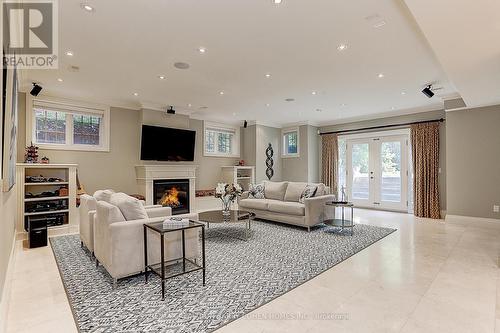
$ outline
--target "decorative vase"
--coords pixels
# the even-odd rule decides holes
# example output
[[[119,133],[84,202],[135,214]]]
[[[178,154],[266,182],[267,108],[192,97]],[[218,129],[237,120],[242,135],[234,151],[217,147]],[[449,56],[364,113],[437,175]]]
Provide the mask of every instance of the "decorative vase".
[[[230,194],[225,196],[221,197],[222,205],[222,211],[223,215],[229,215],[231,214],[230,209],[231,211],[231,206],[232,202]]]

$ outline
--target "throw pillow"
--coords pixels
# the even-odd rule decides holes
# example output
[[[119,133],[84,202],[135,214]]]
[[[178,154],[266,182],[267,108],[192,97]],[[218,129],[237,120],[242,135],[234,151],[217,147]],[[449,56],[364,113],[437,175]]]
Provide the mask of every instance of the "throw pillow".
[[[308,198],[314,197],[318,188],[314,185],[307,185],[301,195],[299,202],[303,204],[305,203],[305,199]]]
[[[250,184],[249,189],[249,198],[256,199],[263,199],[265,198],[264,191],[265,193],[264,184],[260,183],[262,184]]]
[[[117,222],[122,222],[126,220],[119,208],[107,202],[103,201],[98,201],[96,207],[98,218],[98,220],[105,221],[109,224]]]
[[[268,199],[278,200],[283,201],[288,184],[288,182],[279,182],[265,181],[264,184],[265,194],[265,198]]]
[[[104,201],[109,203],[112,195],[115,193],[114,191],[110,189],[105,189],[107,190],[99,190],[94,193],[94,198],[98,201]]]
[[[127,221],[132,220],[147,219],[148,215],[145,208],[139,200],[128,195],[124,193],[114,193],[111,197],[110,204],[114,205],[119,208],[121,212]]]

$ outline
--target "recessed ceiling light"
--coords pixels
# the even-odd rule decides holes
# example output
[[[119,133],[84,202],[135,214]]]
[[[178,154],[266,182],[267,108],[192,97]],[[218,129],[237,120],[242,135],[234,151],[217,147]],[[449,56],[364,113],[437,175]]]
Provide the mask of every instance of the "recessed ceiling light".
[[[90,5],[86,3],[82,3],[81,6],[81,8],[90,13],[91,13],[95,12],[95,8]]]
[[[343,51],[347,49],[348,47],[348,45],[346,44],[340,44],[339,46],[338,44],[337,50],[339,51]]]
[[[68,56],[72,56],[75,54],[71,51],[67,51],[66,54]]]
[[[266,79],[267,78],[270,78],[272,76],[270,75],[272,74],[269,73],[265,74]]]
[[[382,20],[382,21],[377,22],[372,26],[375,28],[380,28],[386,25],[387,24],[386,21]]]
[[[382,73],[379,73],[378,76],[378,78],[383,78],[386,76]]]
[[[174,62],[174,67],[178,69],[187,69],[191,66],[187,63],[181,62],[176,62],[175,64]]]
[[[161,80],[163,80],[167,78],[163,75],[159,75],[158,78]]]
[[[316,95],[318,93],[316,91],[312,91],[311,93],[312,95]]]
[[[344,102],[343,104],[342,102],[341,107],[346,107],[347,106]]]
[[[206,53],[206,48],[204,47],[199,47],[198,49],[199,53],[203,54]]]
[[[224,91],[220,91],[219,93],[220,95],[224,95],[225,94]]]
[[[264,104],[268,107],[271,105],[268,103]]]
[[[138,96],[140,95],[136,92],[134,92],[133,94],[134,96]]]
[[[188,103],[190,104],[187,104],[188,107],[192,107],[192,104]]]
[[[275,4],[281,4],[282,2],[282,0],[273,0],[271,1]]]
[[[407,92],[403,91],[402,90],[401,95],[406,95],[406,93]]]
[[[397,109],[393,106],[393,107],[390,108],[393,110]]]
[[[63,82],[63,79],[62,78],[58,78],[57,81],[59,82]]]

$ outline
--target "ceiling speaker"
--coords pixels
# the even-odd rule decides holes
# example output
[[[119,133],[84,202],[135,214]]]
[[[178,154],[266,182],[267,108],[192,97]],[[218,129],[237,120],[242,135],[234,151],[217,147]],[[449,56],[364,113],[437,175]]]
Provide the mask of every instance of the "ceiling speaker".
[[[30,92],[31,95],[36,97],[40,93],[43,88],[39,85],[37,83],[33,83],[33,87],[31,91]]]

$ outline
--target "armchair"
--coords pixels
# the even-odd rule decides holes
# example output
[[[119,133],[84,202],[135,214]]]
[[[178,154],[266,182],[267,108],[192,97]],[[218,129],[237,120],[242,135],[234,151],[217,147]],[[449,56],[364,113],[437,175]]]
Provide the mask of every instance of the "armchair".
[[[166,217],[171,215],[171,208],[165,207],[148,210],[148,219],[126,221],[118,208],[106,202],[98,201],[96,210],[94,227],[94,238],[95,244],[94,248],[97,264],[101,263],[111,276],[115,282],[121,278],[140,273],[144,271],[144,237],[143,224],[163,221]],[[165,260],[174,262],[182,257],[181,232],[165,235]],[[186,235],[186,258],[199,258],[199,239],[197,230],[187,230]],[[155,263],[160,261],[159,245],[160,239],[155,233],[149,233],[148,238],[148,262]],[[197,214],[187,214],[181,216],[197,220]]]

